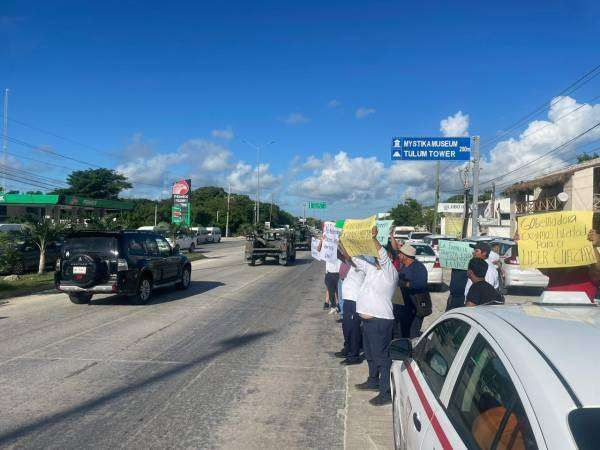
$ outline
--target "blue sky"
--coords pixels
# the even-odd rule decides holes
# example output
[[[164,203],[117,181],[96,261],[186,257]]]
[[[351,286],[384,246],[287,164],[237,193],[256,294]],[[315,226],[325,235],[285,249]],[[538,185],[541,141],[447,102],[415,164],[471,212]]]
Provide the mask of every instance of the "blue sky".
[[[389,142],[394,135],[441,135],[440,121],[450,116],[460,132],[481,135],[483,143],[551,98],[599,63],[600,33],[598,7],[592,2],[429,2],[425,5],[399,1],[261,2],[4,1],[0,10],[0,88],[10,88],[10,117],[86,145],[78,144],[11,122],[9,136],[96,165],[117,168],[139,183],[130,195],[161,196],[162,188],[178,177],[193,176],[193,185],[218,184],[245,193],[252,189],[257,154],[243,139],[260,144],[276,141],[263,151],[265,191],[297,214],[303,200],[328,200],[332,217],[357,217],[388,208],[409,195],[431,202],[433,165],[408,162],[397,168],[389,162]],[[484,179],[538,156],[600,118],[599,100],[583,105],[600,93],[600,77],[592,80],[548,111],[541,112],[491,146],[484,146]],[[23,159],[20,155],[74,168],[85,168],[80,164],[10,142],[10,166],[61,181],[68,171]],[[456,166],[445,164],[441,188],[450,191],[457,188]],[[569,154],[533,166],[541,171],[568,162]],[[600,135],[590,133],[572,150],[591,148]]]

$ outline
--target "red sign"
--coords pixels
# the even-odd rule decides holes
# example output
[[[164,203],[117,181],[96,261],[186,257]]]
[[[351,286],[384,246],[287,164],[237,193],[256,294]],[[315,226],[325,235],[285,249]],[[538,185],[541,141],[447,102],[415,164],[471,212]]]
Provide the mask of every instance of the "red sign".
[[[172,194],[175,195],[185,195],[189,193],[190,187],[187,180],[179,180],[173,185],[172,190]]]

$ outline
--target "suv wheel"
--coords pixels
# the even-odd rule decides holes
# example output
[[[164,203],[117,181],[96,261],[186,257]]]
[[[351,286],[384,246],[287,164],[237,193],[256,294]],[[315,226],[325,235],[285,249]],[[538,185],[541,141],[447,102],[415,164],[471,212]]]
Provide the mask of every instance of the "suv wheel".
[[[183,268],[181,280],[177,285],[177,288],[183,290],[189,288],[191,281],[191,267],[187,266]]]
[[[85,304],[90,303],[92,297],[92,293],[72,293],[74,294],[69,294],[69,298],[72,303],[77,304]]]
[[[131,303],[138,305],[142,305],[147,303],[151,296],[152,290],[152,279],[148,276],[144,276],[140,281],[138,286],[137,293],[131,297]]]

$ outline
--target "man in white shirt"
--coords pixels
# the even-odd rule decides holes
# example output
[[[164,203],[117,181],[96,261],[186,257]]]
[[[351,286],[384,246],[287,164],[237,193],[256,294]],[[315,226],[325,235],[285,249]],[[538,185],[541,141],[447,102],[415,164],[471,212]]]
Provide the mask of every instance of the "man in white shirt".
[[[359,389],[366,390],[378,390],[380,394],[369,401],[376,406],[391,404],[390,381],[390,370],[392,362],[389,353],[389,346],[393,336],[394,318],[392,303],[392,298],[398,283],[398,273],[387,250],[377,241],[377,226],[372,229],[372,238],[379,255],[375,265],[357,259],[354,261],[358,269],[365,273],[365,278],[358,293],[356,308],[363,322],[363,346],[369,369],[369,379],[364,383],[355,386]]]
[[[491,251],[490,245],[484,242],[478,242],[473,248],[473,257],[482,259],[486,261],[488,265],[488,268],[485,277],[485,281],[492,285],[497,291],[499,288],[499,280],[497,267],[489,260],[490,251]],[[465,300],[467,297],[467,295],[473,283],[470,279],[466,282],[465,291]]]

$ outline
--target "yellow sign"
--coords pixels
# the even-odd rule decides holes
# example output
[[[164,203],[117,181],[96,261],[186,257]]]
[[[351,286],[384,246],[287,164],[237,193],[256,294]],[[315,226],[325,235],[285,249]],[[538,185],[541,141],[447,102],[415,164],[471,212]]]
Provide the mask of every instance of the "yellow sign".
[[[376,224],[376,216],[372,216],[362,220],[357,220],[349,219],[345,221],[341,237],[341,241],[345,249],[350,256],[366,255],[373,256],[377,256],[378,254],[373,238],[372,229]]]
[[[458,217],[444,216],[445,226],[445,230],[443,234],[454,237],[460,238],[462,235],[463,222],[463,218]]]
[[[524,267],[543,268],[572,267],[593,264],[596,260],[592,244],[587,238],[588,232],[592,228],[593,212],[589,211],[564,211],[518,217],[518,229],[519,237],[518,248],[520,265]]]

